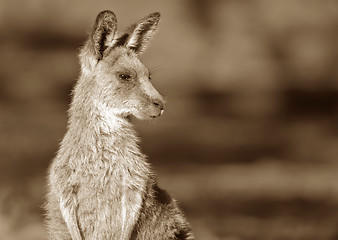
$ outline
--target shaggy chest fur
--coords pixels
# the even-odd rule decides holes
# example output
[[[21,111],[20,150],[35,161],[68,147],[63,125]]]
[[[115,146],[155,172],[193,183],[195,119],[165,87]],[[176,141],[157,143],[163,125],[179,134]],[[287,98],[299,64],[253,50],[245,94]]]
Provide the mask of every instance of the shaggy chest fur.
[[[124,166],[118,166],[120,160],[114,159],[118,163],[108,166],[107,164],[99,170],[93,169],[87,169],[80,173],[82,176],[78,184],[77,195],[78,207],[77,214],[79,223],[79,227],[86,239],[92,235],[97,239],[127,239],[131,232],[133,226],[137,220],[139,211],[141,207],[144,191],[145,181],[144,177],[138,176],[139,172]]]
[[[127,120],[115,119],[110,115],[105,116],[99,115],[95,117],[94,125],[91,121],[87,122],[86,129],[80,129],[76,127],[70,127],[62,142],[58,155],[53,164],[52,169],[55,169],[54,174],[54,185],[59,185],[55,195],[62,195],[66,191],[70,191],[76,201],[76,213],[78,226],[85,239],[128,239],[138,218],[150,173],[149,167],[144,156],[139,150],[136,136],[130,124]],[[64,188],[72,186],[70,190]],[[67,148],[67,146],[72,146],[72,148]],[[96,120],[100,117],[100,121]]]

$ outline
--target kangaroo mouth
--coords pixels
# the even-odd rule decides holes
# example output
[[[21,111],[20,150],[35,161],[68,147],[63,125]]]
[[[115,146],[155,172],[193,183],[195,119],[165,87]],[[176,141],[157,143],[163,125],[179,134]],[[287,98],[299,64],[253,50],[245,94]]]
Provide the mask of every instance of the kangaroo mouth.
[[[163,116],[164,110],[160,110],[160,112],[156,115],[151,115],[151,118],[156,118],[161,116],[162,114]]]

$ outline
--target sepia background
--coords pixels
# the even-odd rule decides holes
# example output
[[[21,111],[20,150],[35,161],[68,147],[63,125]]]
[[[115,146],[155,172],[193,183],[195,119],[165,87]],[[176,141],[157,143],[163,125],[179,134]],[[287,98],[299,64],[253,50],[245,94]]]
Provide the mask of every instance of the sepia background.
[[[41,207],[44,201],[46,171],[66,130],[68,106],[70,102],[70,92],[79,74],[78,51],[92,28],[96,16],[101,10],[110,9],[117,15],[120,30],[151,12],[160,11],[162,15],[160,30],[142,59],[152,72],[155,87],[167,98],[168,104],[164,115],[153,122],[134,121],[142,140],[142,149],[148,156],[159,178],[160,186],[167,189],[177,198],[191,223],[197,239],[214,240],[218,239],[235,240],[338,240],[338,47],[338,2],[333,0],[192,0],[92,1],[0,0],[0,240],[46,240],[46,234],[43,224],[43,211]]]

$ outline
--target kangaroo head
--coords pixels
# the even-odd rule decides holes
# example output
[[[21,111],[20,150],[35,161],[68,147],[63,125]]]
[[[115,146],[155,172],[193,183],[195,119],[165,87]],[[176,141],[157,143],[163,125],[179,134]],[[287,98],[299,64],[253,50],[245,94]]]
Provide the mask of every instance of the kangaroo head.
[[[160,17],[160,13],[152,13],[135,24],[131,25],[127,30],[121,33],[117,33],[117,22],[116,17],[112,11],[104,11],[98,14],[93,31],[80,53],[81,67],[84,78],[88,81],[87,86],[96,103],[105,106],[110,111],[116,115],[124,117],[132,115],[140,119],[146,119],[158,117],[163,113],[164,105],[164,99],[154,87],[151,82],[150,74],[148,70],[141,62],[138,57],[144,51],[150,40],[156,31]]]

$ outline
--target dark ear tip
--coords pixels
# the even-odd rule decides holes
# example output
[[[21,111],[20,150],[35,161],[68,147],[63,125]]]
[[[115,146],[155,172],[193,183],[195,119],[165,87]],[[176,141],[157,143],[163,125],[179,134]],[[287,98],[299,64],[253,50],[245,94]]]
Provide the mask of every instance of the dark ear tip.
[[[160,18],[159,17],[161,16],[160,12],[153,12],[155,13],[151,13],[150,15],[156,17]]]
[[[108,21],[116,22],[116,16],[112,11],[108,10],[103,10],[105,11],[102,11],[98,14],[97,19],[97,21],[103,20]]]
[[[153,12],[155,13],[151,13],[148,17],[153,19],[157,21],[159,21],[159,20],[161,16],[160,12]]]

